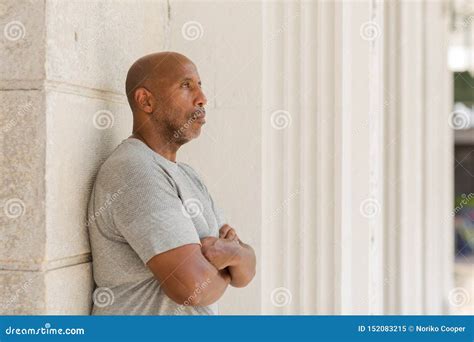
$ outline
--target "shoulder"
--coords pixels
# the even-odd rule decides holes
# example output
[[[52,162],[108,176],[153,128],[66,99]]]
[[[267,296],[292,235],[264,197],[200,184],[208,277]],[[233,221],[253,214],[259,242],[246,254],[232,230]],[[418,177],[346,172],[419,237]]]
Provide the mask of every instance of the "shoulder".
[[[183,162],[179,162],[179,164],[183,170],[192,175],[198,178],[200,178],[200,176],[193,167],[188,164]]]
[[[189,176],[198,181],[199,183],[203,184],[203,181],[201,176],[193,167],[186,163],[180,162],[179,165],[181,166],[182,170],[186,172]]]
[[[192,179],[195,182],[204,190],[207,191],[207,189],[199,173],[192,167],[189,164],[181,162],[178,164],[180,165],[182,170],[188,174]]]
[[[144,185],[152,183],[163,183],[173,185],[172,179],[155,161],[152,154],[148,151],[125,140],[114,150],[101,166],[97,175],[96,181],[106,186],[109,185],[115,187],[119,184],[137,185],[140,184]]]

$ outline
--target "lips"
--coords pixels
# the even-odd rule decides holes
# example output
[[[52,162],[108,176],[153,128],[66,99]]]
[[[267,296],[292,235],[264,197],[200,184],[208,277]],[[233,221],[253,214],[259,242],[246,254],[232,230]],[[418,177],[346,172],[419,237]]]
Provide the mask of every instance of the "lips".
[[[193,118],[194,116],[197,120],[201,121],[205,121],[206,113],[204,109],[200,110],[198,110],[193,113]]]

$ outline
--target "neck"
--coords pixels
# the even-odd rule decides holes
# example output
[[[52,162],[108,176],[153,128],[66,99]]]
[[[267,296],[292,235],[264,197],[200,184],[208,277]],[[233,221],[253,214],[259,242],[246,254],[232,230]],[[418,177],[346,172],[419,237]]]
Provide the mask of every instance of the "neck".
[[[137,130],[134,126],[132,135],[130,137],[138,139],[145,143],[148,147],[165,158],[173,162],[176,162],[176,155],[180,145],[176,144],[171,138],[167,138],[165,134],[158,134],[149,132],[143,129]]]

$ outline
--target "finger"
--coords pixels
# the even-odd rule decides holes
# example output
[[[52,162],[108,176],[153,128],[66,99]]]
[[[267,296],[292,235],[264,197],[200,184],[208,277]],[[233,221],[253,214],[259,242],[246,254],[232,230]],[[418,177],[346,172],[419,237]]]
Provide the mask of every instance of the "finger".
[[[236,233],[234,229],[230,228],[232,229],[228,230],[227,234],[225,235],[225,239],[229,239],[232,240],[236,237]]]
[[[214,244],[217,239],[214,237],[206,237],[202,239],[201,240],[201,244],[202,248],[208,247]]]
[[[220,238],[224,238],[227,234],[230,229],[232,229],[229,225],[225,224],[227,225],[222,226],[219,231],[219,236]]]

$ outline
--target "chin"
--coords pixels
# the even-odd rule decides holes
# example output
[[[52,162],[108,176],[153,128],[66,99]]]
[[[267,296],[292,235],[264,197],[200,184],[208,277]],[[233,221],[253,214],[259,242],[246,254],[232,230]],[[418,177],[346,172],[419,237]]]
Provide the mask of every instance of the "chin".
[[[179,145],[183,145],[189,142],[194,139],[198,138],[200,134],[200,130],[197,132],[195,132],[191,135],[186,136],[182,137],[176,141]]]
[[[195,139],[199,137],[201,133],[201,127],[197,128],[193,133],[192,138],[191,136],[189,140]]]

